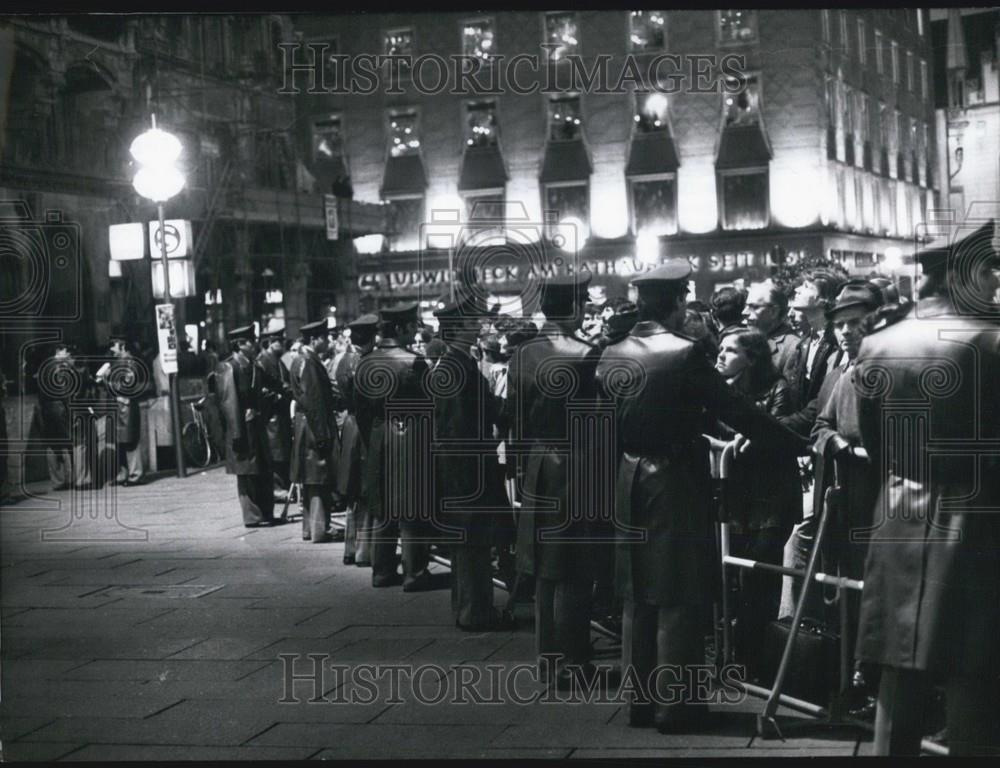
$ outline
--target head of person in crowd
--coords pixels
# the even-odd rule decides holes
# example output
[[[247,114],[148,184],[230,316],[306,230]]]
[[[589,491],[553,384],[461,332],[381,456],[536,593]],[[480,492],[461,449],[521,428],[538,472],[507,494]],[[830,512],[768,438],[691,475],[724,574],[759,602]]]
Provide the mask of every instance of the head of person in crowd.
[[[126,335],[119,330],[112,332],[109,341],[109,351],[112,356],[120,359],[124,359],[133,356],[133,352],[132,347]]]
[[[688,291],[688,280],[692,271],[689,262],[683,259],[672,259],[634,279],[632,283],[637,289],[637,310],[640,322],[655,322],[674,332],[681,331],[686,317],[686,307]]]
[[[741,391],[752,396],[768,389],[780,375],[774,364],[770,346],[766,337],[760,330],[748,329],[727,334],[721,341],[715,369],[732,385]]]
[[[603,325],[602,310],[598,305],[592,302],[588,302],[585,306],[582,330],[588,338],[596,336],[600,333]]]
[[[758,330],[768,336],[777,332],[787,323],[788,305],[788,295],[783,285],[769,279],[763,281],[755,282],[750,285],[743,313],[747,326],[752,329]]]
[[[532,339],[538,335],[538,328],[530,318],[524,317],[519,318],[513,318],[511,323],[507,330],[506,334],[501,339],[501,349],[504,355],[509,358],[513,353],[515,349],[523,343]]]
[[[419,304],[415,302],[404,302],[379,310],[381,321],[380,334],[383,340],[392,340],[404,345],[412,343],[418,326],[418,310]]]
[[[305,337],[300,335],[292,342],[288,350],[293,353],[298,353],[301,348],[306,342]]]
[[[606,346],[624,339],[631,331],[639,319],[637,304],[626,300],[616,303],[613,314],[606,320],[601,341],[602,345]]]
[[[357,318],[349,324],[350,336],[350,341],[355,350],[361,355],[365,355],[372,351],[376,343],[379,320],[375,314],[366,314]]]
[[[794,292],[790,307],[790,314],[792,325],[796,332],[805,337],[823,333],[827,324],[826,314],[833,305],[836,296],[844,282],[840,276],[827,270],[818,269],[809,272]]]
[[[75,345],[69,342],[56,342],[53,347],[53,357],[58,360],[71,362],[76,352],[76,348]]]
[[[588,302],[588,289],[592,276],[588,271],[548,279],[542,284],[541,311],[548,321],[558,326],[566,333],[570,335],[581,329],[585,319],[585,312]]]
[[[714,362],[718,353],[718,340],[714,330],[706,319],[706,314],[699,310],[699,306],[705,306],[702,302],[694,301],[688,303],[685,313],[685,319],[681,331],[685,335],[695,340],[710,362]]]
[[[478,349],[478,339],[483,317],[486,313],[486,309],[475,296],[458,293],[455,300],[450,300],[433,312],[438,321],[440,337],[445,343],[464,348],[473,356],[479,359],[472,351]]]
[[[327,319],[322,319],[300,326],[300,333],[302,337],[302,347],[307,347],[313,350],[317,355],[322,356],[328,351],[329,343],[329,337]]]
[[[432,339],[433,335],[430,329],[421,325],[418,329],[414,337],[413,350],[419,354],[424,354],[425,352],[427,343]]]
[[[838,344],[849,360],[853,360],[859,352],[862,340],[869,327],[869,317],[881,307],[881,295],[878,288],[866,279],[856,278],[850,280],[842,287],[828,316]]]
[[[957,313],[974,315],[995,312],[1000,294],[1000,244],[998,240],[995,221],[990,220],[969,235],[939,244],[932,243],[927,249],[917,253],[914,259],[922,266],[922,277],[916,293],[920,299],[947,298]]]
[[[711,311],[716,323],[719,327],[720,333],[741,325],[743,321],[743,313],[746,303],[747,296],[746,292],[734,287],[729,286],[718,289],[714,292],[710,300]]]
[[[493,365],[504,362],[506,358],[503,353],[500,342],[499,337],[494,334],[490,334],[480,339],[479,343],[482,353],[483,360],[489,365]]]
[[[227,337],[234,352],[241,354],[251,360],[255,358],[257,353],[256,334],[253,324],[231,330],[227,335]]]
[[[274,355],[279,356],[285,352],[285,341],[284,328],[262,333],[260,338],[262,349],[269,352]]]

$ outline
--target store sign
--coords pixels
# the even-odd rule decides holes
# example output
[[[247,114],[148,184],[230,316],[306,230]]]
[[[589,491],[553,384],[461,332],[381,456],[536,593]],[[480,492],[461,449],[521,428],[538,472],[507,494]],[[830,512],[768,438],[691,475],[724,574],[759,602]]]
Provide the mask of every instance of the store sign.
[[[177,356],[178,348],[173,304],[155,305],[160,360],[163,371],[168,374],[174,374],[178,373]]]

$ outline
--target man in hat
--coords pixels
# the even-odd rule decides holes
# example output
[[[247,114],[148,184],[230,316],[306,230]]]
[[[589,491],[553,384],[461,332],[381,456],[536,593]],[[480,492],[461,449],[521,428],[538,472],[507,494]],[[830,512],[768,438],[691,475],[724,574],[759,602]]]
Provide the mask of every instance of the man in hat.
[[[285,349],[285,340],[284,329],[275,329],[260,335],[263,349],[257,359],[262,375],[264,398],[269,405],[266,426],[268,442],[274,477],[287,494],[290,490],[289,471],[292,443],[292,431],[290,405],[292,400],[289,371],[281,359]]]
[[[400,584],[395,551],[397,539],[402,536],[403,562],[403,589],[408,592],[429,589],[431,581],[428,570],[429,552],[423,536],[429,510],[424,508],[425,490],[413,487],[414,480],[420,481],[417,471],[427,446],[415,443],[422,433],[418,424],[420,413],[430,409],[422,384],[426,368],[425,360],[406,345],[405,340],[412,340],[417,328],[417,302],[409,302],[381,310],[381,339],[373,351],[359,361],[354,380],[354,389],[362,431],[368,430],[369,440],[363,485],[372,521],[373,567],[373,587],[386,587]]]
[[[1000,437],[1000,417],[995,383],[1000,380],[1000,347],[994,302],[1000,263],[993,220],[966,237],[916,254],[924,272],[915,308],[903,319],[863,339],[855,370],[861,438],[880,486],[871,527],[853,532],[855,541],[868,541],[857,650],[859,661],[881,665],[874,754],[918,755],[928,683],[945,680],[949,754],[996,754],[1000,748],[1000,652],[997,648],[1000,623],[1000,464],[995,446]]]
[[[621,455],[616,486],[616,575],[625,604],[623,627],[623,674],[634,675],[642,692],[628,703],[628,720],[631,726],[655,725],[663,731],[700,727],[708,710],[695,704],[697,685],[693,678],[694,667],[704,663],[704,631],[710,623],[712,601],[718,593],[718,570],[708,449],[702,434],[706,417],[720,420],[751,439],[785,444],[798,451],[802,440],[729,387],[692,339],[678,335],[684,321],[688,278],[692,270],[686,260],[671,260],[632,281],[638,290],[637,306],[640,319],[627,338],[604,349],[597,371],[600,388],[614,402]],[[648,686],[657,686],[661,699],[676,700],[678,683],[683,689],[678,704],[653,703]],[[651,674],[660,664],[670,668],[671,674]]]
[[[508,373],[508,402],[513,410],[511,443],[515,456],[526,455],[523,500],[517,523],[517,569],[535,578],[536,614],[535,636],[541,675],[550,683],[562,688],[569,684],[574,673],[592,674],[589,622],[594,574],[590,526],[586,506],[595,502],[579,480],[596,472],[586,465],[597,450],[574,437],[589,425],[579,423],[596,404],[594,372],[600,349],[577,335],[583,322],[591,276],[588,272],[549,278],[542,287],[541,311],[547,319],[536,337],[519,345],[513,354]],[[562,658],[555,671],[548,668],[542,654],[561,654]]]
[[[38,387],[38,395],[43,434],[47,442],[47,461],[49,475],[54,491],[86,486],[90,478],[88,453],[86,441],[79,438],[79,430],[74,429],[72,421],[73,398],[79,393],[78,387],[69,392],[67,385],[80,382],[80,373],[73,357],[76,351],[75,345],[68,342],[57,342],[52,349],[52,356],[42,363],[35,375]]]
[[[329,531],[332,510],[335,502],[336,460],[339,438],[335,415],[335,402],[330,379],[321,359],[329,344],[326,318],[299,327],[304,340],[289,372],[291,393],[296,405],[290,474],[292,482],[301,484],[303,506],[302,539],[316,543],[330,542],[333,538]]]
[[[378,317],[372,313],[360,317],[349,324],[350,340],[335,369],[335,386],[339,403],[338,421],[341,434],[341,450],[338,457],[337,490],[347,508],[345,535],[344,563],[367,567],[371,566],[370,527],[366,502],[361,493],[362,466],[366,456],[368,435],[362,432],[357,420],[357,408],[354,399],[354,379],[359,361],[374,349],[378,326]]]
[[[481,375],[470,353],[486,309],[471,298],[461,298],[434,311],[447,349],[430,375],[427,386],[434,399],[434,441],[433,478],[434,518],[439,524],[439,534],[451,545],[452,567],[452,609],[457,627],[467,631],[490,631],[514,628],[513,617],[494,608],[491,551],[497,514],[506,507],[503,484],[496,457],[497,439],[493,436],[498,414],[488,381]],[[456,456],[456,443],[462,446]]]
[[[218,397],[226,432],[226,473],[237,475],[237,489],[245,527],[254,527],[273,523],[273,485],[264,414],[266,409],[263,393],[263,383],[259,367],[254,362],[257,352],[254,326],[235,328],[227,334],[233,349],[232,355],[218,366],[215,379]]]
[[[115,360],[114,367],[120,369],[112,374],[111,370],[104,376],[98,375],[98,379],[105,383],[116,401],[115,427],[118,447],[116,483],[125,486],[141,484],[144,474],[144,468],[140,440],[141,414],[139,402],[148,388],[150,376],[143,363],[132,354],[131,343],[123,332],[117,330],[112,335],[109,343],[110,351]]]

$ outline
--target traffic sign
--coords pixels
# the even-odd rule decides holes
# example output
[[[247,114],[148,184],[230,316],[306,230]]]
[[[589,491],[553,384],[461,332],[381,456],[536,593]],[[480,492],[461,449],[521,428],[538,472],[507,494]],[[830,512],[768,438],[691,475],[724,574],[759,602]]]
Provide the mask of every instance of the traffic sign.
[[[337,205],[337,199],[334,195],[326,194],[324,198],[325,215],[327,235],[327,240],[339,240],[339,227]]]
[[[164,226],[166,250],[168,258],[184,258],[190,254],[193,239],[191,223],[189,220],[165,220]],[[161,241],[159,221],[149,221],[149,235],[150,253],[158,256],[161,252]]]

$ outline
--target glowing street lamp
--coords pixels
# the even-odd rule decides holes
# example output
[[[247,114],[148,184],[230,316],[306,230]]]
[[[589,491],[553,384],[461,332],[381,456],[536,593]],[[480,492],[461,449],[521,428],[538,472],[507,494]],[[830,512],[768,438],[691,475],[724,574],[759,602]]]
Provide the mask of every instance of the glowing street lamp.
[[[128,151],[140,167],[133,179],[133,187],[139,195],[157,204],[159,223],[159,240],[165,301],[172,303],[163,203],[175,196],[185,187],[186,179],[176,165],[184,148],[177,137],[157,127],[155,115],[151,115],[152,128],[134,139]],[[172,371],[169,375],[171,420],[178,476],[182,478],[186,475],[181,439],[180,408],[176,373]],[[176,326],[172,331],[177,339]],[[164,361],[161,349],[161,366]]]

